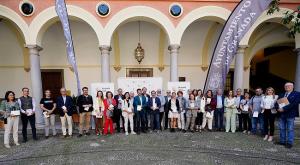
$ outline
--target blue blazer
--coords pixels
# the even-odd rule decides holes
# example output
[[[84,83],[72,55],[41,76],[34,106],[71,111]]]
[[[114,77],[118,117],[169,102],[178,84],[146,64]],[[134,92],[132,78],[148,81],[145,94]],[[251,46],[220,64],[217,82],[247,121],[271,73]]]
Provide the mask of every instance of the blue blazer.
[[[289,105],[283,107],[284,112],[282,112],[280,113],[280,117],[285,118],[292,118],[299,117],[299,111],[300,97],[300,93],[295,91],[294,91],[290,93],[288,97]],[[285,93],[279,95],[278,99],[280,99],[284,97]],[[276,102],[275,107],[277,109],[279,109],[278,105]]]
[[[155,102],[156,104],[158,109],[155,111],[159,112],[159,108],[161,107],[161,102],[159,98],[157,97],[155,97]],[[150,109],[151,108],[153,104],[153,100],[152,97],[150,97],[148,103],[148,108]]]
[[[67,109],[67,114],[68,116],[72,116],[73,106],[73,101],[71,97],[70,96],[66,96],[66,101],[64,104],[63,98],[64,97],[61,96],[57,97],[57,102],[56,100],[57,107],[58,113],[59,111],[60,116],[64,116],[66,114],[63,111],[62,107],[65,106]]]
[[[139,97],[141,97],[139,96],[135,96],[133,101],[134,113],[135,113],[139,112],[137,111],[137,107],[138,105],[142,105],[142,111],[144,111],[147,106],[148,106],[146,102],[146,97],[145,96],[141,96],[142,97],[142,103],[141,101]]]

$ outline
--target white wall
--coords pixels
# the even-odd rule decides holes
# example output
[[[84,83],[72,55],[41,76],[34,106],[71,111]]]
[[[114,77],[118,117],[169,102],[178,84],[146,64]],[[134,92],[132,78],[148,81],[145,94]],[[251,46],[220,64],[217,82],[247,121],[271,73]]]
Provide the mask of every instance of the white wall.
[[[9,27],[6,23],[0,22],[0,58],[0,98],[4,98],[5,92],[9,90],[11,90],[15,92],[17,97],[21,95],[21,88],[25,86],[30,88],[31,86],[30,78],[30,74],[23,69],[23,64],[24,66],[23,59],[23,51],[21,45],[22,43],[19,42],[17,37],[14,32],[14,30]]]

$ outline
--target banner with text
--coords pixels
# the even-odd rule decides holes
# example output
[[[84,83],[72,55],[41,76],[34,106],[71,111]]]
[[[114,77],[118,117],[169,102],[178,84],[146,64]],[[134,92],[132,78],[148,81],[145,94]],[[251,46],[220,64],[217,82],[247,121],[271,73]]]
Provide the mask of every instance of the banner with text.
[[[208,75],[206,79],[204,90],[206,91],[210,89],[211,90],[215,91],[220,88],[220,89],[224,89],[225,84],[227,75],[229,71],[230,65],[238,49],[241,40],[251,27],[260,15],[267,9],[269,5],[272,0],[242,0],[233,11],[227,21],[224,27],[214,50],[214,51],[208,72]]]
[[[133,91],[136,95],[136,91],[139,87],[141,90],[144,86],[145,87],[147,88],[147,92],[148,94],[153,90],[157,91],[155,90],[161,89],[161,91],[163,86],[163,82],[162,78],[159,77],[155,78],[130,78],[120,77],[122,78],[118,78],[118,88],[120,88],[125,92],[129,92]]]
[[[66,41],[67,57],[68,61],[71,65],[76,77],[77,84],[77,88],[78,96],[81,92],[81,90],[79,76],[76,62],[73,44],[72,36],[70,28],[67,10],[66,5],[64,0],[56,0],[56,5],[55,9],[58,16],[59,17],[63,27],[64,34]]]
[[[91,83],[90,91],[90,95],[95,99],[97,94],[97,91],[102,91],[104,96],[104,98],[105,98],[107,90],[108,91],[112,91],[110,92],[114,93],[114,83]]]

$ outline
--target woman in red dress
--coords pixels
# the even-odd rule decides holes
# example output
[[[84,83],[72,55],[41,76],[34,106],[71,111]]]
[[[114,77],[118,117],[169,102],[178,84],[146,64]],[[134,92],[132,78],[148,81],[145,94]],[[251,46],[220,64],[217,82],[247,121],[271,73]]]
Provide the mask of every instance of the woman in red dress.
[[[113,122],[113,118],[112,120],[113,115],[113,111],[115,106],[116,106],[116,101],[113,97],[113,93],[111,91],[107,91],[109,92],[106,92],[106,99],[104,99],[104,120],[105,118],[104,130],[103,134],[106,135],[107,135],[108,129],[109,126],[110,130],[110,134],[113,134],[114,133]]]

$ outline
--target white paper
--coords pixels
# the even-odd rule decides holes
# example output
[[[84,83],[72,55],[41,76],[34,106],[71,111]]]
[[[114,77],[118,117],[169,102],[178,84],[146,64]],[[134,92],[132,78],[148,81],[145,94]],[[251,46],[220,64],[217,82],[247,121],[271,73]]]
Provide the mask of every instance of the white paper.
[[[64,106],[62,106],[63,111],[64,110],[66,110],[68,109]]]
[[[43,114],[45,118],[49,118],[51,116],[46,113],[48,112],[43,112]]]
[[[20,116],[20,111],[18,110],[16,111],[11,111],[11,115],[18,116]]]
[[[190,107],[193,108],[195,107],[195,104],[194,103],[190,103]]]
[[[157,108],[157,104],[155,103],[153,103],[154,110],[155,109]]]
[[[142,106],[141,105],[137,105],[137,111],[141,111],[142,110]]]
[[[249,106],[248,105],[244,105],[243,107],[243,111],[248,112],[249,108]]]
[[[206,101],[207,104],[210,104],[211,100],[211,98],[207,98]]]
[[[26,109],[27,116],[31,116],[33,112],[33,110],[31,109]]]
[[[89,110],[89,107],[85,107],[84,110],[87,111]]]
[[[256,111],[253,113],[253,117],[258,117],[259,113],[260,112]]]
[[[279,103],[279,109],[281,109],[287,105],[285,103],[281,103],[280,105]]]

